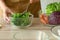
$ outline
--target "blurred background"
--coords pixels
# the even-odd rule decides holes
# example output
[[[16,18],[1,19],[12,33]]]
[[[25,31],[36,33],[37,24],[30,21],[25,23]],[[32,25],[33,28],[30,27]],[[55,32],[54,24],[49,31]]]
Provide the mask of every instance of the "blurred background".
[[[29,0],[19,0],[21,1],[15,0],[5,0],[5,4],[13,11],[17,12],[21,12],[25,10],[27,8],[24,8],[28,5],[25,4],[28,4]],[[38,17],[38,11],[41,9],[40,4],[40,0],[36,1],[38,0],[32,0],[32,1],[29,6],[28,11],[29,11],[35,16],[33,17]],[[26,6],[23,6],[24,5]]]

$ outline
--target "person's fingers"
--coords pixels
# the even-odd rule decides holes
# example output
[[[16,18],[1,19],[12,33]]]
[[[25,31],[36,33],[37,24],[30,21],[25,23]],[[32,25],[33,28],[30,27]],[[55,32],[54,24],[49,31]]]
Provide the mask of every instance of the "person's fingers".
[[[6,9],[5,18],[6,22],[9,23],[10,21],[10,16],[11,16],[13,12],[8,8]]]
[[[4,20],[8,23],[10,22],[10,20],[8,16],[7,16],[5,12],[4,11],[3,16]]]
[[[5,21],[8,23],[10,23],[10,19],[7,17],[5,17]]]

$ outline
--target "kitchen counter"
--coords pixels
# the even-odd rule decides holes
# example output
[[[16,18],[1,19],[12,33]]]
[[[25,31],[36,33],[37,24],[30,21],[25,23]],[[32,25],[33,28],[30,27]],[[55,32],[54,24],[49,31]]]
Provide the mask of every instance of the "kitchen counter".
[[[52,27],[47,26],[40,23],[40,19],[38,18],[34,18],[31,26],[25,29],[26,30],[50,30]],[[1,32],[3,30],[5,31],[12,30],[21,30],[17,28],[15,29],[13,27],[13,25],[7,24],[8,25],[4,25],[6,26],[1,29],[0,28]]]
[[[18,29],[18,28],[16,28],[14,29],[14,28],[12,28],[12,25],[9,24],[4,27],[0,29],[0,40],[13,40],[13,39],[16,39],[17,40],[18,39],[18,40],[42,40],[42,38],[44,39],[45,38],[46,40],[48,40],[46,39],[46,36],[48,36],[47,38],[51,40],[58,40],[52,36],[50,29],[52,28],[44,25],[45,25],[41,24],[39,18],[34,18],[32,25],[26,29]],[[43,37],[41,36],[43,32]],[[26,39],[24,39],[26,37]],[[22,39],[20,39],[21,37]],[[18,34],[18,35],[17,34]],[[46,35],[45,34],[46,34]],[[16,35],[17,35],[17,36]],[[23,35],[23,36],[22,35]],[[45,35],[45,36],[44,35]],[[15,36],[15,37],[14,37]],[[24,37],[24,38],[23,38]],[[31,38],[30,38],[31,37]],[[38,37],[38,38],[37,37]],[[28,39],[27,39],[28,38]]]

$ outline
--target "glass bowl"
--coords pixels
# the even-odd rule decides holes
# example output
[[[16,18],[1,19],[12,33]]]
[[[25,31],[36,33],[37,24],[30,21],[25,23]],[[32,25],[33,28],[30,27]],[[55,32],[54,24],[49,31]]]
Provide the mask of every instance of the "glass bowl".
[[[60,40],[60,25],[53,27],[51,30],[53,36],[59,40]]]
[[[14,18],[10,17],[10,21],[11,25],[14,25],[15,27],[22,28],[26,28],[32,25],[33,17],[32,13],[31,15],[30,13],[28,18]]]

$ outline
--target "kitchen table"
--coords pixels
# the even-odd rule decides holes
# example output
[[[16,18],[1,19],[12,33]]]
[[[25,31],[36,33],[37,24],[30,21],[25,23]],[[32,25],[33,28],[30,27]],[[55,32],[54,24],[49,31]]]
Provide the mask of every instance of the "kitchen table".
[[[52,27],[49,27],[44,25],[40,23],[40,19],[38,18],[34,18],[33,21],[32,25],[26,29],[20,29],[16,28],[14,29],[12,25],[8,24],[4,25],[6,26],[2,28],[0,30],[0,40],[57,40],[52,34],[50,30],[51,30]]]

